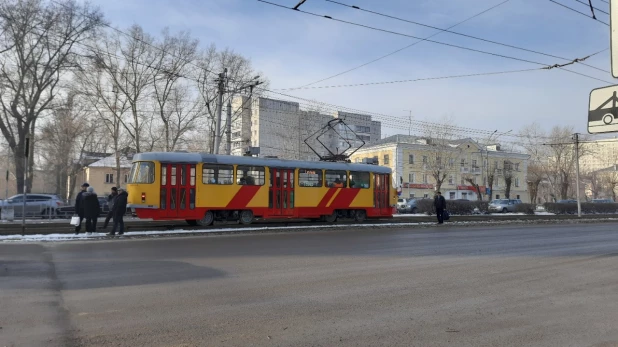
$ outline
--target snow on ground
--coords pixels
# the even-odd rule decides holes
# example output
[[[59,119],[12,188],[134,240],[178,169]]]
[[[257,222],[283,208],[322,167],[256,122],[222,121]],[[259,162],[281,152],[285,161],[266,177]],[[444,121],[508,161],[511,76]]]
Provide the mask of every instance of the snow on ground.
[[[178,229],[178,230],[128,232],[125,236],[131,237],[138,236],[148,236],[169,235],[218,233],[233,232],[262,231],[294,230],[348,228],[371,228],[394,227],[427,226],[436,226],[436,222],[411,222],[409,223],[391,223],[369,224],[345,224],[301,226],[257,227],[252,227],[239,229],[229,228],[206,229],[198,230],[193,229],[189,230]],[[95,233],[91,235],[82,234],[77,235],[71,234],[52,234],[46,235],[40,234],[23,236],[18,234],[12,235],[0,236],[0,242],[52,242],[79,241],[103,239],[108,238],[105,233]],[[524,220],[516,221],[512,220],[462,221],[451,221],[445,223],[445,227],[449,226],[464,225],[504,225],[521,223],[526,224],[530,220]],[[603,218],[604,221],[618,221],[618,218]],[[548,219],[546,220],[536,220],[536,222],[551,222],[555,219]],[[576,223],[579,220],[571,220]]]

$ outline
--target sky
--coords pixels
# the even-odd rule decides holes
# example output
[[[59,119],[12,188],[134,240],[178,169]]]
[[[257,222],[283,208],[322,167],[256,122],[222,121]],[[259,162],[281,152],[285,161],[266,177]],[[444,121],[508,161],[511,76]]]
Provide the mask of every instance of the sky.
[[[167,26],[174,32],[185,30],[200,40],[201,48],[214,44],[220,48],[229,48],[251,60],[254,68],[269,80],[271,90],[299,87],[350,69],[413,43],[416,39],[355,26],[270,5],[253,0],[96,0],[90,2],[100,7],[110,24],[122,29],[137,23],[154,36]],[[556,69],[487,76],[362,86],[279,91],[289,95],[333,104],[374,114],[377,120],[383,121],[383,135],[420,131],[416,124],[410,129],[408,120],[411,113],[414,120],[440,122],[447,119],[457,126],[492,131],[517,133],[523,126],[536,122],[546,132],[556,125],[572,126],[577,132],[587,133],[588,96],[591,90],[614,83],[610,73],[610,54],[607,50],[587,59],[586,63],[606,71],[601,71],[577,64],[567,68],[603,81]],[[609,26],[545,0],[511,0],[450,30],[570,59],[581,58],[609,48]],[[425,41],[379,61],[313,86],[327,86],[439,77],[535,68],[568,62],[560,59],[517,50],[442,32],[431,40],[536,62],[542,65],[478,53]],[[338,0],[343,3],[445,29],[505,0]],[[318,14],[419,37],[427,37],[439,31],[337,5],[324,0],[308,0],[299,8]],[[575,0],[555,0],[589,15],[590,9]],[[594,6],[609,13],[609,5],[601,0],[591,0]],[[300,0],[268,0],[292,8]],[[597,11],[597,18],[609,24],[608,15]]]

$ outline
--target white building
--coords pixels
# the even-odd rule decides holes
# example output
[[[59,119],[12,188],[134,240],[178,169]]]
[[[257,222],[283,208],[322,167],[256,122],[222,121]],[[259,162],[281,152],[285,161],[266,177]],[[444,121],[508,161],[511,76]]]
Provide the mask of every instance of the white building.
[[[328,149],[334,153],[339,153],[348,148],[345,138],[354,146],[359,146],[362,142],[358,141],[357,136],[365,141],[367,145],[379,140],[381,135],[381,122],[372,121],[371,116],[341,112],[332,115],[324,114],[314,111],[301,110],[299,103],[260,97],[252,99],[245,96],[240,96],[233,99],[232,110],[240,110],[235,116],[232,123],[232,155],[244,155],[249,147],[257,147],[261,157],[272,156],[287,159],[314,160],[319,159],[314,150],[320,155],[328,155]],[[320,136],[320,131],[330,121],[342,118],[347,126],[340,124]],[[310,147],[304,141],[308,138],[308,142]]]

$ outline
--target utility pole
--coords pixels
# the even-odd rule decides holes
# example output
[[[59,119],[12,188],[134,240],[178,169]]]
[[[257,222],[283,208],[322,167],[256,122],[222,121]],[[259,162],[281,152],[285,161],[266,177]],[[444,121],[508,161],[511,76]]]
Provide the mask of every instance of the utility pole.
[[[409,136],[411,136],[412,119],[412,110],[405,110],[403,111],[408,111],[409,113],[409,126],[408,128],[409,132]]]
[[[579,157],[579,135],[580,134],[576,133],[572,136],[575,142],[576,170],[576,191],[577,201],[578,217],[581,217],[581,211],[580,190],[580,178]]]
[[[219,154],[219,150],[221,139],[221,128],[223,101],[223,95],[225,91],[225,79],[227,72],[227,68],[225,68],[223,73],[220,73],[217,81],[218,83],[218,91],[217,112],[217,116],[215,125],[216,129],[215,128],[214,154]]]
[[[23,236],[25,233],[26,205],[27,197],[27,180],[28,166],[30,147],[30,138],[28,134],[25,139],[24,160],[24,171],[23,194],[22,217],[21,232]]]

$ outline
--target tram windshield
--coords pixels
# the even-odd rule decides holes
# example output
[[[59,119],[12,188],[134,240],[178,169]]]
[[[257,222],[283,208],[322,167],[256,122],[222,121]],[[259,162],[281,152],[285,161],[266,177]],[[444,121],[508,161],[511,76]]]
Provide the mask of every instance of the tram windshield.
[[[134,162],[132,165],[131,172],[129,176],[129,183],[142,184],[147,184],[154,183],[154,167],[155,167],[153,162]]]

